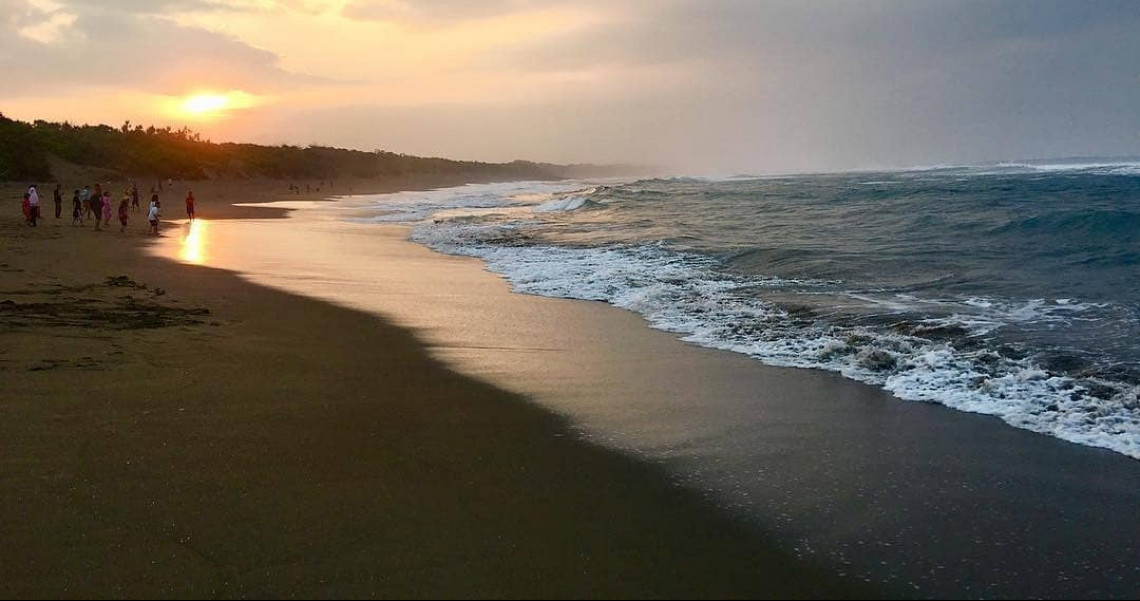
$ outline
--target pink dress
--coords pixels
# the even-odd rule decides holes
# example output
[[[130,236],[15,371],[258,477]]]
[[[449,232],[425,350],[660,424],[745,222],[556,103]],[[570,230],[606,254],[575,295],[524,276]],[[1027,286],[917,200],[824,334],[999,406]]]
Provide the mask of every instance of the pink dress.
[[[104,194],[103,199],[103,219],[105,223],[109,223],[111,218],[112,213],[111,204],[111,199],[109,194]]]

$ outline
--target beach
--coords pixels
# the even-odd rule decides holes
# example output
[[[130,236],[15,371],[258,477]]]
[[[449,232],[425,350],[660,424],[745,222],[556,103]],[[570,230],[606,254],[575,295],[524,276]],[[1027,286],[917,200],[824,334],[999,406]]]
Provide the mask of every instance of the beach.
[[[759,530],[782,549],[837,576],[868,583],[899,596],[921,598],[1131,598],[1137,589],[1138,552],[1132,534],[1140,531],[1134,508],[1140,494],[1140,467],[1131,457],[1012,427],[996,417],[953,410],[940,404],[908,402],[879,389],[824,370],[773,368],[750,357],[682,342],[675,333],[654,328],[639,314],[602,303],[511,292],[516,285],[490,271],[486,260],[437,253],[407,239],[454,222],[482,225],[505,208],[489,208],[489,189],[530,198],[535,182],[348,198],[334,203],[291,202],[271,205],[291,212],[288,219],[215,223],[151,249],[157,255],[229,266],[251,281],[384,317],[414,332],[432,355],[455,370],[517,394],[565,418],[576,435],[654,466],[747,527]],[[591,290],[615,268],[602,262],[584,272],[571,260],[542,273],[534,262],[520,272],[539,282],[543,273],[575,280],[577,288]],[[415,210],[423,225],[414,227],[374,221],[378,202],[381,216],[420,200],[435,213]],[[491,230],[488,237],[503,241],[502,254],[526,253],[534,246]],[[644,291],[660,274],[648,269],[634,273]],[[570,204],[557,195],[537,202]],[[580,191],[582,182],[560,184]]]
[[[685,343],[633,313],[604,303],[519,294],[478,259],[441,254],[409,241],[408,227],[362,222],[367,196],[327,201],[263,182],[195,184],[200,220],[192,226],[174,214],[157,241],[135,222],[130,236],[54,224],[35,231],[11,220],[4,238],[5,391],[5,489],[20,492],[6,497],[5,596],[522,597],[795,598],[1131,598],[1137,590],[1140,468],[1133,458],[1010,427],[996,418],[895,398],[884,391],[825,371],[771,367],[745,356]],[[367,193],[399,190],[381,183]]]
[[[47,217],[34,229],[21,224],[15,205],[3,222],[2,279],[4,392],[2,402],[4,550],[0,594],[6,597],[640,597],[684,598],[861,597],[869,590],[795,555],[650,464],[582,440],[565,419],[523,397],[446,368],[413,332],[371,314],[258,286],[230,272],[151,256],[141,214],[133,214],[128,234],[71,227],[65,199],[65,218]],[[290,199],[286,182],[195,185],[200,218],[281,217],[283,210],[230,206],[234,203]],[[167,220],[180,218],[180,196],[163,196]]]
[[[1140,136],[1140,77],[1140,2],[873,2],[714,2],[139,1],[7,0],[0,119],[0,598],[1140,599]]]

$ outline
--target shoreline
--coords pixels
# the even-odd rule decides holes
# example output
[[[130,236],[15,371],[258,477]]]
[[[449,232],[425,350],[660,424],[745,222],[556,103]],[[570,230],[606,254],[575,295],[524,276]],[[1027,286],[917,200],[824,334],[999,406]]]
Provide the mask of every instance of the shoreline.
[[[727,517],[707,500],[675,485],[656,467],[578,440],[565,420],[521,397],[456,373],[430,357],[414,333],[364,313],[254,285],[230,272],[147,257],[143,235],[72,228],[66,214],[57,225],[50,215],[36,231],[21,225],[16,212],[4,221],[2,280],[5,352],[0,356],[11,395],[2,402],[3,467],[5,544],[0,592],[13,597],[282,597],[288,596],[525,597],[864,597],[866,587],[798,560],[742,522]],[[231,206],[259,200],[241,185],[195,186],[200,217],[279,217],[283,211]],[[301,199],[274,193],[267,200]]]
[[[670,333],[651,329],[641,316],[606,304],[517,294],[478,259],[443,255],[408,240],[406,227],[345,222],[340,205],[311,205],[293,212],[286,222],[218,226],[217,240],[246,249],[234,264],[255,281],[379,315],[407,327],[449,366],[563,414],[587,439],[659,465],[691,490],[701,491],[727,512],[758,528],[791,553],[826,564],[835,572],[893,587],[901,597],[1068,597],[1131,598],[1139,583],[1132,566],[1140,564],[1140,552],[1120,534],[1140,532],[1140,522],[1133,509],[1140,500],[1140,464],[1125,456],[1013,428],[995,417],[961,412],[938,405],[903,401],[878,388],[816,370],[767,367],[746,356],[686,344]],[[259,248],[284,249],[260,257]]]

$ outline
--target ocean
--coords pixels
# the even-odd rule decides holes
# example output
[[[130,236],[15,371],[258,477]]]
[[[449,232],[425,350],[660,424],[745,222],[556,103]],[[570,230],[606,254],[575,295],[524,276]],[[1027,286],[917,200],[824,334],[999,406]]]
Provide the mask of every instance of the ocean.
[[[826,174],[480,184],[440,190],[404,192],[368,198],[364,223],[403,223],[413,226],[411,239],[448,254],[477,257],[521,293],[604,302],[641,314],[650,325],[697,345],[739,353],[769,365],[827,370],[886,390],[901,401],[936,403],[955,410],[998,416],[1008,425],[1140,459],[1140,174],[1140,162],[1033,163]]]

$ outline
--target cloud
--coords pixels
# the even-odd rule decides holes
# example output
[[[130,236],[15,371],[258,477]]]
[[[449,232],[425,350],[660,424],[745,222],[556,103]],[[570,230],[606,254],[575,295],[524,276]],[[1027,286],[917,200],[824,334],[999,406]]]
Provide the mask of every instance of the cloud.
[[[891,165],[1075,152],[1137,152],[1140,117],[1126,108],[1140,93],[1136,66],[1140,60],[1140,2],[998,2],[911,3],[899,2],[668,2],[641,4],[602,26],[533,41],[527,48],[512,48],[485,58],[490,65],[523,73],[578,72],[611,73],[603,85],[611,95],[614,112],[629,110],[623,101],[640,95],[644,102],[671,106],[675,109],[660,127],[689,130],[677,143],[692,148],[690,161],[706,161],[718,135],[725,160],[813,163],[849,166],[869,163]]]
[[[65,39],[76,19],[76,15],[62,11],[50,11],[43,15],[41,20],[36,20],[31,23],[18,28],[16,32],[22,37],[33,42],[48,44],[59,43]]]
[[[546,9],[567,4],[544,0],[486,0],[482,1],[460,0],[437,0],[431,1],[417,0],[351,0],[342,10],[342,14],[351,19],[394,21],[418,24],[448,24],[462,21],[486,19],[505,15]]]
[[[67,28],[48,44],[27,44],[12,34],[28,27],[9,22],[0,33],[0,68],[23,85],[9,87],[0,92],[0,97],[55,94],[98,88],[132,89],[154,93],[179,93],[188,88],[206,86],[266,92],[317,79],[283,71],[276,65],[280,57],[228,36],[178,24],[155,14],[133,14],[124,10],[83,10],[87,2],[72,2],[51,15],[67,15]],[[166,6],[212,5],[217,3],[166,2]]]
[[[252,9],[257,7],[260,3],[256,0],[114,0],[110,3],[106,0],[54,0],[71,8],[88,13],[96,12],[128,14],[133,15],[161,15],[176,11],[207,10],[225,9],[230,10]]]

